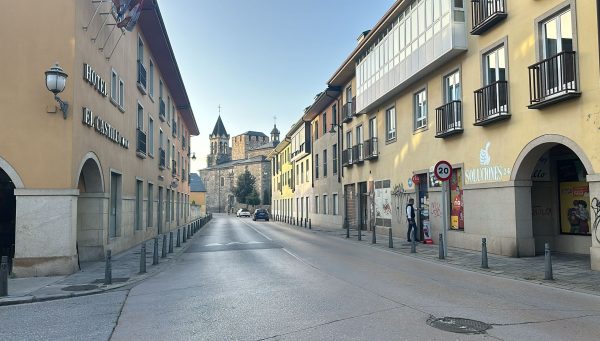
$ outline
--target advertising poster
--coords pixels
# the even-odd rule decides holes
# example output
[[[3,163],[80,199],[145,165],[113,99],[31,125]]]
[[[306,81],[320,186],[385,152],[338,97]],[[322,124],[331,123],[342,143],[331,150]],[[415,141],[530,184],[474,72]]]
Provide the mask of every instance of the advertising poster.
[[[589,188],[586,182],[576,181],[578,182],[560,182],[560,205],[561,227],[561,233],[567,234],[590,235],[590,203]]]
[[[454,170],[450,182],[450,194],[451,224],[450,228],[456,230],[464,230],[464,210],[462,180],[462,170],[458,168]]]
[[[386,226],[385,221],[388,220],[391,224],[392,214],[392,210],[391,189],[389,186],[389,181],[376,181],[375,184],[375,199],[374,197],[375,204],[376,224],[379,226]]]

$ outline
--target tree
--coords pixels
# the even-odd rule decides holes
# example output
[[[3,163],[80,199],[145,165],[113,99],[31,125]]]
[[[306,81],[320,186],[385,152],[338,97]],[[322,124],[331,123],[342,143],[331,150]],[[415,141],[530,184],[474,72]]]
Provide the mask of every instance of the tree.
[[[236,185],[233,192],[238,202],[244,204],[249,205],[248,199],[253,193],[256,193],[255,186],[256,178],[247,170],[238,176]]]
[[[254,188],[251,193],[246,197],[246,203],[250,205],[255,206],[260,204],[260,199],[258,194],[256,190]]]

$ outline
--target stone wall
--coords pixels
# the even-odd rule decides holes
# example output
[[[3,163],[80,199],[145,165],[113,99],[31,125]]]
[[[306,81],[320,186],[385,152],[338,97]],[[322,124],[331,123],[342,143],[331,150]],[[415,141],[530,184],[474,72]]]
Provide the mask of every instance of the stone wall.
[[[233,137],[232,142],[232,160],[241,160],[253,157],[249,155],[249,151],[257,148],[269,142],[269,137],[265,136],[257,136],[244,134]]]

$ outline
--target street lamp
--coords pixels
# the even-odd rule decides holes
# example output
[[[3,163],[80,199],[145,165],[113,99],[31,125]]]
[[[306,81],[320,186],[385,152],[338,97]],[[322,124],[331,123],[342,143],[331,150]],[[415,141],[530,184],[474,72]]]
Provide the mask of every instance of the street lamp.
[[[62,100],[58,95],[60,93],[65,89],[66,85],[66,80],[68,76],[58,64],[51,67],[45,72],[46,82],[46,86],[48,90],[54,94],[55,99],[59,105],[65,119],[67,118],[68,102]]]
[[[195,153],[196,152],[192,153],[192,156],[191,158],[194,162],[196,160],[196,156]]]

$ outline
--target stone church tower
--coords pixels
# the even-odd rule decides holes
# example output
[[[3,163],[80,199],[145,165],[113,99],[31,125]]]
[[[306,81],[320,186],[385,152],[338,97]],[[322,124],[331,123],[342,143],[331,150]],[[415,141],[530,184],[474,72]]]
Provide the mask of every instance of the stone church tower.
[[[210,153],[207,158],[207,166],[211,167],[230,161],[232,152],[231,148],[229,145],[230,136],[227,132],[219,114],[219,116],[212,133],[209,137],[210,141]]]
[[[280,131],[277,129],[276,124],[274,124],[274,128],[272,130],[270,134],[271,134],[271,141],[272,141],[274,146],[276,146],[279,142]]]

